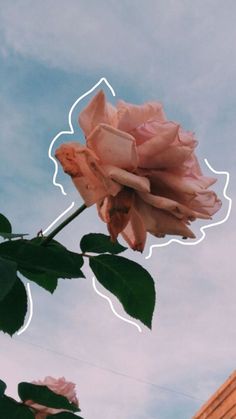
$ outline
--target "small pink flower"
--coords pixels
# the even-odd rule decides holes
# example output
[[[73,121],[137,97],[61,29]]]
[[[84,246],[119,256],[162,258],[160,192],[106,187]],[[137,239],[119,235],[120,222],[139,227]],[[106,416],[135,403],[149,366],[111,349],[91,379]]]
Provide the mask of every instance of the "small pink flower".
[[[97,203],[98,213],[102,220],[107,223],[109,233],[114,242],[120,232],[132,249],[143,251],[148,232],[157,237],[163,237],[167,234],[178,235],[191,238],[195,237],[188,224],[198,218],[209,219],[221,206],[221,202],[213,191],[207,189],[217,180],[203,175],[194,151],[197,145],[193,133],[185,131],[179,125],[167,119],[160,103],[152,102],[139,106],[119,101],[115,107],[106,101],[103,91],[99,92],[79,115],[79,123],[86,137],[86,146],[76,142],[61,145],[56,151],[56,156],[62,165],[65,172],[69,174],[87,206]]]
[[[31,383],[39,385],[46,386],[55,393],[59,395],[63,396],[67,398],[69,402],[75,404],[75,406],[79,407],[79,403],[76,394],[75,389],[76,385],[71,382],[67,382],[64,377],[56,379],[52,377],[48,376],[43,380],[35,381]],[[44,419],[50,414],[54,414],[67,411],[63,409],[57,409],[44,406],[37,403],[31,400],[28,400],[24,403],[30,407],[31,407],[37,411],[36,419]]]

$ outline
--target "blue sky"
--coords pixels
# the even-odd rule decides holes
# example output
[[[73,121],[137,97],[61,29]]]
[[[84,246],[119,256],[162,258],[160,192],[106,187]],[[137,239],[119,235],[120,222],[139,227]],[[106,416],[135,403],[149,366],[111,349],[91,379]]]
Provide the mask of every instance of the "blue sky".
[[[0,0],[0,14],[1,134],[0,147],[1,159],[0,174],[1,211],[9,216],[16,229],[34,234],[41,228],[45,228],[75,199],[79,202],[71,182],[59,173],[68,193],[66,198],[52,184],[53,165],[47,155],[49,143],[59,131],[66,129],[69,109],[77,98],[105,76],[115,89],[118,98],[137,103],[155,99],[162,102],[169,119],[178,121],[186,128],[194,131],[199,142],[198,155],[202,163],[205,156],[216,170],[229,170],[231,177],[228,193],[235,200],[235,114],[236,103],[235,2],[212,0],[193,2],[185,0],[142,1],[100,1],[52,1],[36,2],[25,0],[11,2]],[[154,251],[153,258],[146,260],[140,255],[128,254],[147,268],[155,278],[158,295],[153,331],[143,330],[142,334],[113,316],[105,302],[94,293],[91,282],[91,274],[86,266],[86,280],[62,281],[53,297],[32,284],[32,291],[35,305],[33,321],[25,334],[11,339],[4,335],[0,336],[0,361],[2,378],[9,382],[9,392],[14,394],[17,381],[41,378],[48,374],[56,376],[63,375],[77,383],[84,418],[123,419],[189,419],[203,403],[141,382],[146,381],[206,400],[235,368],[235,291],[234,236],[235,222],[234,207],[227,223],[209,230],[206,238],[199,246],[186,247],[175,244]],[[74,222],[60,235],[61,241],[71,249],[76,250],[81,236],[91,230],[106,232],[105,225],[98,219],[94,207],[90,209]],[[228,210],[226,201],[216,220],[222,219]],[[220,177],[216,189],[221,197],[224,179]],[[101,368],[127,374],[135,379],[129,379]],[[122,312],[120,305],[114,301],[117,311]],[[150,238],[148,244],[156,244],[156,239]]]

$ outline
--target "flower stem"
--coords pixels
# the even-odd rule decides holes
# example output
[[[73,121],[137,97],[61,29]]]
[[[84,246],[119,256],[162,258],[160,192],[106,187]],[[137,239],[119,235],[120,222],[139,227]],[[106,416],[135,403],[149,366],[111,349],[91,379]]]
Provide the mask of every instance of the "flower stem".
[[[73,220],[88,207],[84,204],[80,207],[66,219],[60,224],[46,237],[42,240],[41,245],[45,245],[49,243],[54,237],[56,235],[67,225]]]

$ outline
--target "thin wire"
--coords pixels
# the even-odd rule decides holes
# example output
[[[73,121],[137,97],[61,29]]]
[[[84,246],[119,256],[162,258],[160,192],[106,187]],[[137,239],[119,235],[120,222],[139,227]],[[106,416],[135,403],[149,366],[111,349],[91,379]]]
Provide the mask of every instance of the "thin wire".
[[[17,341],[28,344],[48,352],[76,361],[83,363],[95,368],[129,379],[139,383],[145,384],[159,389],[160,390],[169,392],[189,398],[198,401],[203,402],[205,401],[187,393],[172,389],[168,387],[162,386],[159,385],[150,381],[146,380],[126,374],[122,372],[109,368],[100,366],[92,362],[76,357],[58,351],[53,349],[42,346],[38,344],[27,341],[21,338],[17,338]]]

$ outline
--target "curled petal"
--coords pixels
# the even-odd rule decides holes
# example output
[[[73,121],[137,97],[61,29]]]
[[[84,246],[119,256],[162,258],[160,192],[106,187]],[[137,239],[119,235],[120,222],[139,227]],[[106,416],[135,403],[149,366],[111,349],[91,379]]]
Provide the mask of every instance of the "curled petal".
[[[213,185],[217,180],[218,179],[210,177],[202,176],[196,176],[196,178],[199,184],[204,188],[208,188],[208,187]]]
[[[111,197],[106,197],[101,200],[97,202],[97,206],[98,214],[102,220],[103,221],[106,223],[109,223],[110,221],[110,211],[112,203],[112,200],[109,198]]]
[[[121,189],[121,188],[122,187],[114,182],[109,185],[107,183],[107,187],[103,187],[105,186],[100,182],[96,182],[96,184],[92,183],[88,180],[88,178],[82,176],[80,177],[73,177],[72,180],[76,188],[80,194],[83,199],[85,204],[89,207],[103,198],[108,194],[108,188],[112,195],[116,195]]]
[[[112,105],[107,102],[103,91],[101,89],[81,112],[79,116],[79,124],[83,131],[86,137],[88,136],[97,125],[101,123],[105,123],[113,125],[115,124],[116,116],[117,111]]]
[[[89,206],[93,204],[108,194],[115,195],[121,190],[121,186],[108,177],[95,154],[90,150],[75,143],[61,145],[55,153],[56,157],[61,163],[65,172],[71,175],[74,184],[83,198],[86,205]]]
[[[179,167],[183,164],[186,159],[191,155],[192,151],[191,147],[183,146],[171,146],[160,153],[157,153],[147,156],[139,153],[139,148],[138,146],[139,163],[139,167],[143,168],[158,169],[163,169]],[[145,145],[148,143],[146,141]]]
[[[195,211],[192,209],[174,200],[165,197],[159,196],[154,195],[149,193],[137,192],[140,198],[144,200],[146,203],[151,205],[154,207],[167,211],[173,215],[177,218],[182,219],[187,219],[193,221],[197,218],[204,219],[209,219],[210,217],[209,215],[199,212]]]
[[[174,173],[165,171],[157,170],[151,170],[150,173],[151,182],[158,190],[159,184],[162,188],[164,186],[171,189],[176,193],[181,194],[185,194],[196,195],[196,193],[200,192],[205,188],[202,183],[201,180],[190,177],[181,176]]]
[[[146,229],[144,224],[142,218],[138,212],[133,206],[131,209],[129,222],[128,223],[125,228],[121,233],[123,237],[130,247],[134,250],[136,250],[142,252],[144,249],[147,234],[146,233]]]
[[[184,166],[189,170],[189,174],[189,175],[196,176],[202,176],[203,174],[201,170],[201,168],[197,158],[195,154],[193,152],[192,154],[185,164]],[[187,174],[188,176],[188,173],[186,173]]]
[[[138,127],[131,131],[129,132],[135,137],[136,141],[136,145],[140,145],[154,137],[158,135],[159,133],[159,137],[166,132],[167,129],[174,127],[178,127],[176,130],[176,134],[173,140],[176,145],[179,142],[177,132],[178,134],[178,132],[179,125],[173,122],[165,120],[167,119],[162,120],[152,119],[142,124]]]
[[[192,199],[189,205],[196,211],[200,211],[211,216],[213,215],[221,208],[222,204],[221,200],[218,198],[215,192],[204,190],[206,191],[199,192],[194,199]]]
[[[183,237],[195,238],[195,235],[193,233],[182,220],[180,220],[171,214],[164,210],[158,209],[146,203],[142,200],[138,199],[135,205],[141,215],[147,231],[157,237],[163,237],[167,234],[175,235],[179,235]]]
[[[87,138],[87,143],[88,147],[94,151],[99,158],[103,164],[110,164],[125,169],[132,171],[137,167],[138,160],[137,155],[136,146],[134,137],[124,132],[105,124],[99,124]]]
[[[57,159],[61,164],[63,168],[64,172],[72,176],[82,176],[82,173],[79,166],[77,161],[76,160],[76,155],[77,151],[81,151],[85,149],[85,146],[75,142],[71,142],[69,143],[60,145],[60,146],[55,152],[55,156]]]
[[[153,158],[158,154],[169,148],[169,147],[174,141],[178,132],[179,126],[176,124],[171,122],[167,122],[162,124],[159,124],[159,128],[155,135],[150,139],[144,142],[137,147],[137,150],[139,158],[139,165],[147,162],[149,158]]]
[[[127,132],[129,132],[151,119],[156,119],[160,121],[165,121],[165,115],[161,104],[157,102],[150,102],[143,105],[136,105],[130,104],[120,100],[117,104],[118,128]]]
[[[68,401],[73,403],[77,406],[79,406],[79,402],[76,395],[75,388],[75,384],[71,382],[67,382],[64,377],[56,379],[52,377],[48,376],[42,381],[41,380],[37,381],[33,381],[32,384],[43,385],[41,386],[46,386],[55,393],[59,395],[63,396],[68,399]],[[25,400],[24,404],[37,411],[35,418],[40,419],[46,419],[49,415],[53,415],[58,414],[62,412],[69,412],[65,409],[58,409],[50,407],[45,406],[37,403],[31,400]]]
[[[150,190],[150,184],[149,180],[145,177],[134,174],[127,171],[114,166],[106,165],[107,166],[103,166],[103,167],[107,174],[109,178],[115,181],[120,184],[139,191],[145,192],[149,192]]]
[[[127,189],[123,189],[114,197],[108,196],[105,203],[106,207],[104,210],[100,207],[100,215],[106,220],[109,233],[110,233],[112,241],[116,241],[118,234],[125,229],[126,226],[129,221],[132,205],[133,207],[134,196],[133,192]]]
[[[37,412],[35,416],[35,419],[45,419],[50,415],[55,415],[64,412],[69,412],[68,410],[62,409],[57,409],[49,407],[46,407],[33,402],[32,400],[29,400],[24,402],[24,404],[28,406],[32,409],[33,409]]]
[[[177,175],[190,177],[197,178],[203,175],[199,164],[197,159],[194,153],[192,152],[189,156],[183,163],[181,166],[173,168],[171,168],[171,171],[177,174]]]
[[[185,131],[181,128],[180,127],[177,138],[179,144],[180,143],[183,145],[188,146],[192,148],[194,148],[197,146],[198,142],[195,138],[194,135],[194,133],[189,131]]]

